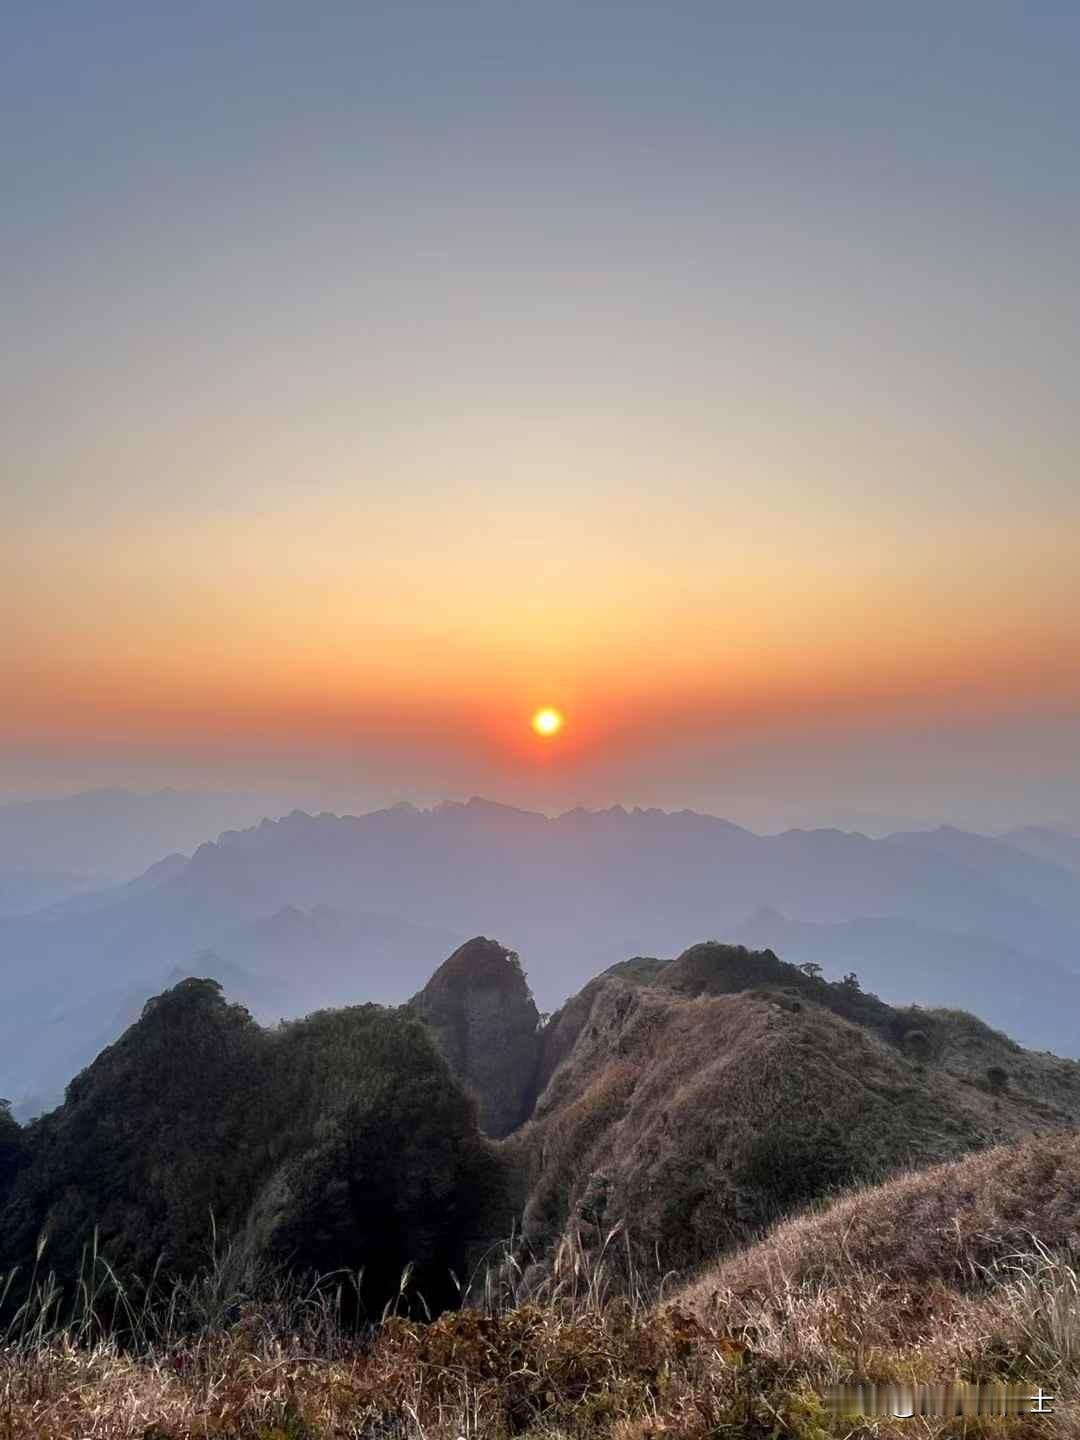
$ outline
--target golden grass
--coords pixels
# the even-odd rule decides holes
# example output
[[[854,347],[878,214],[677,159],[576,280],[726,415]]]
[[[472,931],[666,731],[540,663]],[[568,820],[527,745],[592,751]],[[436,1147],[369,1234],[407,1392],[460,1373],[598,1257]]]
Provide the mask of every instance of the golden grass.
[[[637,1242],[666,1266],[686,1270],[756,1236],[787,1206],[856,1174],[877,1180],[910,1166],[927,1166],[1041,1131],[1062,1133],[1067,1115],[1039,1057],[1010,1050],[1008,1087],[996,1094],[982,1081],[988,1063],[1007,1043],[966,1017],[938,1019],[947,1054],[940,1065],[914,1060],[873,1031],[806,1002],[794,1007],[789,996],[741,993],[687,997],[607,977],[578,996],[556,1049],[564,1053],[527,1124],[502,1143],[502,1153],[516,1163],[522,1190],[524,1238],[539,1259],[575,1223],[595,1218],[594,1239],[622,1217],[632,1224]],[[798,1163],[775,1184],[768,1165],[751,1166],[759,1137],[801,1140],[822,1161],[818,1176],[806,1169],[806,1192],[798,1190]],[[832,1147],[825,1129],[844,1143]]]
[[[427,1323],[393,1312],[363,1332],[342,1325],[343,1277],[315,1286],[245,1270],[242,1254],[216,1244],[206,1274],[135,1304],[92,1251],[75,1310],[63,1314],[47,1275],[0,1338],[0,1440],[477,1440],[720,1440],[727,1435],[751,1440],[989,1436],[1010,1440],[1080,1437],[1080,1136],[1053,1134],[891,1180],[779,1225],[761,1242],[729,1257],[668,1296],[669,1277],[641,1272],[625,1229],[615,1225],[600,1244],[570,1228],[540,1276],[525,1272],[511,1245],[475,1277],[465,1307]],[[916,1382],[994,1378],[1039,1383],[1056,1397],[1053,1414],[1008,1420],[851,1421],[829,1416],[818,1397],[826,1386],[858,1379]],[[419,1310],[405,1274],[398,1309]]]
[[[853,1190],[820,1211],[807,1213],[778,1224],[762,1242],[732,1253],[685,1288],[682,1301],[701,1315],[728,1296],[776,1293],[808,1281],[842,1284],[852,1276],[883,1275],[910,1286],[945,1284],[962,1288],[978,1282],[984,1268],[1006,1262],[1012,1254],[1030,1250],[1035,1242],[1054,1251],[1080,1246],[1080,1132],[1053,1131],[925,1169],[907,1172],[874,1187]]]
[[[614,1284],[607,1268],[626,1237],[615,1234],[600,1260],[580,1246],[564,1245],[542,1300],[516,1303],[512,1289],[486,1291],[493,1303],[446,1314],[428,1324],[392,1314],[370,1335],[345,1336],[330,1323],[305,1327],[303,1314],[250,1303],[227,1328],[179,1337],[143,1335],[132,1352],[107,1337],[81,1342],[66,1328],[0,1345],[0,1440],[187,1440],[226,1436],[236,1440],[512,1440],[716,1440],[729,1435],[755,1440],[823,1440],[845,1436],[909,1437],[1000,1436],[1013,1440],[1080,1436],[1080,1279],[1071,1255],[1036,1244],[984,1267],[973,1252],[932,1281],[862,1268],[853,1254],[816,1279],[788,1264],[770,1292],[713,1295],[703,1314],[700,1293],[688,1290],[671,1303],[650,1299],[633,1271],[631,1287]],[[859,1428],[829,1416],[815,1395],[825,1386],[857,1377],[911,1381],[992,1377],[1038,1380],[1057,1397],[1054,1414],[1001,1421],[872,1421]]]

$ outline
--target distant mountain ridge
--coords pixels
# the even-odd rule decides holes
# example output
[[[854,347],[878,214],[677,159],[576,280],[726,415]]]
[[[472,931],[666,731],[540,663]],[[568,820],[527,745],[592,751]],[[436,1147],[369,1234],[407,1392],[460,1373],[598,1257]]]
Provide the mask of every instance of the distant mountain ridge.
[[[1038,826],[1023,826],[1008,832],[1003,838],[1007,843],[1040,859],[1048,859],[1080,875],[1080,836],[1061,828]]]
[[[0,917],[0,960],[6,1004],[0,1015],[0,1094],[54,1099],[71,1070],[88,1061],[120,1011],[157,990],[176,966],[184,973],[208,950],[252,978],[241,997],[263,1021],[357,998],[402,1002],[425,982],[437,960],[475,933],[515,935],[541,1008],[552,1009],[593,974],[634,955],[673,956],[703,935],[737,936],[755,914],[772,911],[805,928],[863,924],[866,940],[890,932],[889,965],[909,964],[923,987],[915,992],[900,979],[890,992],[933,1004],[979,989],[968,1002],[996,1021],[1017,992],[1011,956],[1033,999],[1021,1017],[1027,1044],[1067,1048],[1061,1015],[1075,1012],[1080,920],[1076,875],[1060,857],[1035,854],[1026,846],[946,828],[871,839],[856,832],[797,830],[762,836],[718,818],[687,811],[574,809],[555,818],[475,798],[422,811],[406,803],[357,817],[294,812],[198,845],[189,859],[173,855],[125,886],[71,900],[30,916]],[[859,954],[846,931],[844,956],[820,961],[832,975],[853,967],[888,989],[875,951]],[[943,995],[938,964],[952,989]],[[922,963],[929,944],[935,965]],[[895,939],[910,936],[910,953]]]

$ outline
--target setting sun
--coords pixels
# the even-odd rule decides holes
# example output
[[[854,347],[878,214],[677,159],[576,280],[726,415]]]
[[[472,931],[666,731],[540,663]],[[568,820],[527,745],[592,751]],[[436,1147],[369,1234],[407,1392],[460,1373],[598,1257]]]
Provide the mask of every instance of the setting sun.
[[[545,738],[553,737],[563,728],[564,718],[560,712],[552,706],[540,708],[532,717],[532,727],[535,733]]]

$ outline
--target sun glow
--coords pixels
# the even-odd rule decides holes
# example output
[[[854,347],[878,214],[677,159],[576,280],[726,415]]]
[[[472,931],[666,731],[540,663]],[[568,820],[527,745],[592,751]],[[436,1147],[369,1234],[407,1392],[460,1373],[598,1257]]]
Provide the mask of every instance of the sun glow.
[[[559,733],[564,724],[564,718],[560,712],[553,707],[548,706],[540,709],[533,715],[531,724],[535,733],[544,738],[550,738]]]

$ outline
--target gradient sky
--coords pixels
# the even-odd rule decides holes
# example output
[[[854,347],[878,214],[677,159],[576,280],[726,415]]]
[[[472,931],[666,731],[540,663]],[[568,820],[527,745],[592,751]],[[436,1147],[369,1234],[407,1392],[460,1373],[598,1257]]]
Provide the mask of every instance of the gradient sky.
[[[750,797],[833,814],[842,806],[973,820],[1080,818],[1080,404],[1080,12],[1075,5],[670,4],[58,3],[7,7],[0,46],[0,403],[2,407],[0,792],[101,782],[314,783],[384,798],[478,791],[538,803],[637,801],[734,811]],[[528,731],[528,714],[545,701],[564,707],[567,730],[547,746]]]

